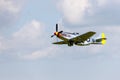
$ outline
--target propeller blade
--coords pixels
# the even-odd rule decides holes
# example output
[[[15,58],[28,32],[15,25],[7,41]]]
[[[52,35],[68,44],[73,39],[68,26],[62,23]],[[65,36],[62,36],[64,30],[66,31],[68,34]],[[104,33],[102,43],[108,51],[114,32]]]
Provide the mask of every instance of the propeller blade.
[[[52,35],[51,38],[55,36],[56,35]]]
[[[56,24],[56,32],[58,32],[58,24]]]
[[[59,33],[62,33],[64,31],[59,31]]]

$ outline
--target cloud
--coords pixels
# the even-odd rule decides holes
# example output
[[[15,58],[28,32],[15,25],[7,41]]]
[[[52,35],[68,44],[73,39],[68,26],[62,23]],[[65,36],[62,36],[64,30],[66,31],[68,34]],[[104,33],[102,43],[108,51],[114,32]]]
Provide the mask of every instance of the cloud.
[[[47,57],[53,55],[54,55],[56,49],[55,47],[50,45],[49,43],[48,45],[48,38],[43,34],[47,33],[45,31],[46,27],[45,26],[42,22],[35,20],[33,20],[29,22],[24,25],[25,26],[19,27],[21,28],[17,31],[11,34],[12,35],[8,37],[10,38],[4,38],[4,36],[2,37],[1,35],[0,40],[0,52],[1,54],[5,53],[3,54],[8,54],[8,53],[12,55],[15,54],[13,55],[19,58],[17,59],[22,59],[31,60]]]
[[[20,27],[20,29],[12,34],[10,37],[10,39],[6,40],[7,42],[8,45],[9,43],[8,47],[14,49],[19,50],[24,49],[25,50],[26,49],[27,50],[31,48],[31,49],[34,48],[38,47],[39,46],[44,44],[44,40],[45,40],[42,35],[45,33],[44,28],[45,28],[44,24],[39,21],[35,20],[33,20],[27,23],[22,27]]]
[[[12,49],[10,50],[17,48],[15,49],[22,48],[23,46],[23,49],[25,45],[28,46],[26,45],[31,46],[29,45],[34,44],[34,41],[35,43],[38,38],[42,33],[43,28],[41,27],[44,27],[40,25],[42,25],[39,21],[33,20],[30,22],[29,22],[23,26],[19,28],[21,29],[17,30],[19,31],[13,32],[14,33],[10,35],[9,38],[5,38],[5,37],[1,35],[1,39],[0,40],[2,41],[0,41],[2,45],[3,47],[3,45],[6,46],[6,49]]]
[[[52,56],[53,56],[56,50],[54,46],[51,46],[42,50],[40,50],[33,52],[30,54],[22,55],[21,58],[24,59],[29,60],[33,60],[47,57]]]
[[[43,24],[36,20],[32,20],[31,22],[27,24],[18,31],[16,32],[12,35],[14,39],[16,39],[24,41],[25,39],[25,41],[32,40],[39,38],[40,35],[41,37],[42,32],[43,34],[44,28]]]
[[[0,0],[0,11],[9,12],[14,14],[18,13],[20,9],[18,5],[15,4],[13,0]]]
[[[66,20],[72,23],[78,23],[78,21],[82,20],[83,17],[86,11],[87,13],[90,7],[90,5],[88,1],[89,0],[68,0],[70,1],[66,0],[61,0],[59,4],[59,8],[63,13],[64,16]]]
[[[120,17],[119,18],[120,11],[119,7],[120,1],[118,0],[110,0],[112,1],[106,0],[95,0],[97,1],[91,0],[68,0],[70,1],[66,0],[59,0],[61,1],[57,3],[59,3],[59,9],[61,12],[64,18],[64,20],[72,24],[85,25],[94,25],[96,26],[101,25],[105,26],[106,25],[120,25],[119,23]]]
[[[24,1],[22,0],[21,1],[17,0],[0,0],[0,28],[6,27],[11,25],[13,22],[17,20],[18,16],[19,16],[23,6]]]

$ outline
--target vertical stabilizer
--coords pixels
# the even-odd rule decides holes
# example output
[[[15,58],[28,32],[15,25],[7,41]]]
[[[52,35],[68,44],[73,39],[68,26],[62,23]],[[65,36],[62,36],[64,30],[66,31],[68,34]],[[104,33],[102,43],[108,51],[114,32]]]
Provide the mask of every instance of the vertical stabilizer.
[[[106,44],[106,38],[104,33],[102,33],[101,38],[102,36],[102,41],[101,42],[103,45]]]

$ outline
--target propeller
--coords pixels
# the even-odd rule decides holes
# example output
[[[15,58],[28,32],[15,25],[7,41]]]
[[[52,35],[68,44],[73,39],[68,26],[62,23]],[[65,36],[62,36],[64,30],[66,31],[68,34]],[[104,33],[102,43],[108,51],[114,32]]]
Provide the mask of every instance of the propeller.
[[[56,32],[58,32],[58,24],[56,24]],[[51,38],[55,36],[55,32],[52,36],[51,34]]]
[[[60,33],[61,33],[64,31],[60,31],[58,32],[58,24],[56,24],[56,31],[52,36],[51,34],[51,38],[55,36],[56,34],[55,35],[56,32]]]

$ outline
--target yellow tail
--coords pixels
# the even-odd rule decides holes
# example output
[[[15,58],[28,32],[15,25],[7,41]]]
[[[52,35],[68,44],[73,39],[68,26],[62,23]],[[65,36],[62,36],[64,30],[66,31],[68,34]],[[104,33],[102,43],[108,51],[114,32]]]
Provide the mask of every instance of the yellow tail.
[[[101,38],[102,36],[102,41],[101,42],[103,45],[106,44],[106,38],[104,33],[102,33]]]

